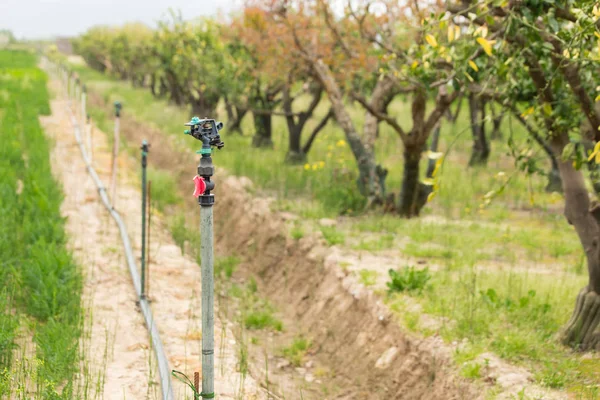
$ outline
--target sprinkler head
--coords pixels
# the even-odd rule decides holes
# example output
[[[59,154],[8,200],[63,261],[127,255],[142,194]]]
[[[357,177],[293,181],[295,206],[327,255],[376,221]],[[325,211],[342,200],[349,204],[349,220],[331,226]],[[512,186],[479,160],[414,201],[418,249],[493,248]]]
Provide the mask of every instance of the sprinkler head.
[[[208,118],[200,119],[197,117],[193,117],[190,121],[184,125],[191,128],[184,131],[184,134],[190,135],[196,139],[208,144],[207,148],[200,151],[203,155],[205,153],[210,153],[210,146],[214,146],[220,149],[224,147],[224,144],[221,140],[219,132],[223,127],[223,123]]]
[[[116,117],[120,117],[120,112],[122,108],[122,104],[118,101],[115,101],[114,103],[115,111],[115,115]]]

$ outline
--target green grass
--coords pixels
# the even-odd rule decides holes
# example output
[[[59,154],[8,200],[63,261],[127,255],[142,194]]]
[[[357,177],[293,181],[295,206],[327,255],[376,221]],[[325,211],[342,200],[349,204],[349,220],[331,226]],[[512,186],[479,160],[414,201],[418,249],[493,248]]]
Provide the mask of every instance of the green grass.
[[[156,168],[152,166],[148,166],[147,171],[147,180],[152,182],[151,185],[152,204],[156,204],[159,210],[164,211],[167,207],[179,204],[182,200],[177,187],[176,181],[169,172]]]
[[[257,285],[255,279],[251,279],[243,285],[231,283],[228,288],[228,294],[239,301],[239,304],[241,313],[239,317],[241,324],[247,329],[255,330],[270,329],[276,331],[283,331],[283,322],[275,316],[276,311],[274,306],[266,300],[260,297],[257,293]],[[235,266],[240,261],[236,259]],[[226,262],[233,263],[231,260]]]
[[[310,341],[302,336],[300,336],[293,339],[292,343],[288,346],[283,348],[282,351],[283,356],[293,365],[297,367],[301,366],[303,364],[305,355],[310,347]]]
[[[229,257],[217,258],[214,263],[214,268],[215,276],[223,276],[229,279],[233,276],[234,271],[236,270],[240,260],[238,257],[232,256],[227,256]]]
[[[82,329],[81,310],[82,275],[66,246],[64,219],[60,214],[60,207],[63,197],[60,186],[51,175],[49,155],[50,148],[38,121],[38,115],[49,115],[48,93],[46,87],[46,75],[36,67],[36,56],[27,52],[0,51],[0,253],[2,257],[0,272],[0,357],[0,371],[5,371],[0,377],[0,397],[4,397],[23,382],[16,378],[12,355],[15,348],[15,337],[19,325],[26,324],[35,344],[35,363],[31,366],[36,386],[35,398],[54,399],[70,399],[77,396],[75,383],[80,361],[79,342]]]
[[[334,227],[324,226],[320,228],[324,238],[329,245],[333,245],[344,244],[345,240],[345,236],[344,233],[338,230]]]
[[[597,386],[599,381],[597,372],[588,367],[578,356],[559,344],[556,335],[573,310],[575,294],[585,283],[585,278],[572,278],[565,272],[562,276],[504,271],[461,270],[443,270],[432,274],[431,289],[409,294],[422,305],[425,313],[440,318],[441,324],[437,331],[446,341],[458,341],[467,340],[468,345],[462,349],[457,359],[459,363],[465,365],[483,351],[490,351],[515,364],[525,366],[536,373],[537,383],[548,387],[566,389],[576,393],[588,385]],[[405,311],[407,294],[393,294],[388,299],[390,306],[401,314]],[[600,369],[600,362],[597,358],[585,361]],[[466,366],[462,373],[473,374],[473,370]],[[412,328],[420,329],[417,322]]]
[[[359,271],[359,281],[364,285],[368,287],[371,286],[375,285],[378,273],[376,271],[363,269]]]

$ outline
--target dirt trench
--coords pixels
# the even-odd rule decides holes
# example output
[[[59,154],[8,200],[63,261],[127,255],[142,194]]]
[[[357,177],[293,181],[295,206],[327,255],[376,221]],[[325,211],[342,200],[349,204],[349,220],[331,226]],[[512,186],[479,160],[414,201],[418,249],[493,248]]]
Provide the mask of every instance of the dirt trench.
[[[161,399],[158,374],[144,321],[136,305],[136,297],[123,252],[123,246],[115,223],[99,200],[97,189],[87,171],[75,139],[65,100],[60,95],[51,104],[52,115],[41,119],[47,135],[54,141],[51,157],[53,173],[62,184],[65,197],[61,211],[66,218],[70,246],[84,274],[84,304],[86,308],[86,319],[91,320],[85,339],[91,382],[95,387],[95,394],[89,398],[104,399]],[[201,371],[200,288],[200,270],[195,261],[182,255],[165,226],[160,215],[152,215],[152,239],[149,251],[151,257],[149,290],[152,309],[171,368],[193,376],[194,371]],[[228,321],[215,317],[215,362],[216,366],[215,387],[220,399],[264,399],[268,396],[253,379],[238,371],[237,344]],[[119,158],[119,174],[116,205],[124,220],[139,264],[141,219],[140,211],[141,197],[139,189],[128,184],[132,179],[132,170],[128,168],[126,156]],[[110,152],[105,135],[97,133],[94,137],[94,166],[105,186],[110,188]],[[177,381],[173,381],[175,399],[189,399],[192,391]],[[54,80],[49,84],[54,92],[62,94],[59,84]]]
[[[293,374],[306,376],[306,370],[318,365],[327,370],[326,384],[302,384],[305,390],[302,394],[296,391],[280,394],[288,399],[357,399],[361,398],[382,399],[483,399],[482,390],[458,376],[453,368],[448,349],[439,338],[419,339],[405,333],[393,319],[392,314],[376,295],[367,290],[338,265],[324,262],[329,250],[317,237],[306,237],[296,241],[288,235],[284,214],[270,211],[268,199],[252,197],[245,188],[251,185],[250,179],[228,176],[218,167],[216,177],[215,238],[218,254],[227,255],[234,254],[244,260],[236,274],[242,278],[256,278],[260,294],[275,304],[292,334],[301,334],[310,338],[309,362],[301,369],[283,365],[266,375],[260,350],[251,351],[251,373],[263,386],[272,380],[282,388]],[[191,193],[193,171],[198,159],[189,151],[179,147],[173,138],[126,114],[121,121],[122,134],[129,143],[140,143],[143,138],[153,144],[150,163],[173,174],[183,194]],[[197,214],[197,206],[192,196],[185,196],[185,209]],[[92,106],[110,109],[99,96],[92,94],[90,100]],[[323,394],[323,387],[327,388],[328,394]],[[218,166],[218,152],[214,158]],[[290,374],[284,377],[286,368]]]

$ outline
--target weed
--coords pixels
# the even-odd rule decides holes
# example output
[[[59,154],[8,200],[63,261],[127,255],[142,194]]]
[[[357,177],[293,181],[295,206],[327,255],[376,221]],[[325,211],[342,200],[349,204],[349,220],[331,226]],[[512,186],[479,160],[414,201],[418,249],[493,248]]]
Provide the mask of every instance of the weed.
[[[216,276],[220,276],[224,275],[227,279],[231,278],[240,261],[239,257],[231,256],[221,258],[216,258],[214,265],[214,272]]]
[[[254,310],[249,313],[245,316],[244,323],[247,329],[261,329],[270,328],[279,331],[283,331],[283,324],[279,319],[275,318],[271,310]]]
[[[481,377],[481,373],[482,365],[478,363],[472,362],[464,365],[461,370],[461,375],[467,378],[474,379],[480,378]]]
[[[297,367],[301,366],[303,364],[304,358],[310,346],[310,341],[302,336],[294,338],[292,342],[289,346],[282,349],[282,353],[285,358],[289,360],[291,364]]]
[[[298,240],[303,238],[304,236],[304,231],[301,225],[297,224],[292,228],[291,233],[291,235],[294,240]]]
[[[372,286],[376,283],[377,275],[378,275],[376,271],[363,269],[359,271],[359,281],[364,285],[368,287],[368,286]]]
[[[329,245],[334,245],[343,244],[345,241],[345,235],[334,227],[322,226],[321,231],[325,240],[326,240]]]
[[[424,289],[431,278],[428,268],[422,269],[416,269],[413,267],[406,266],[398,271],[391,269],[388,271],[391,281],[387,282],[388,290],[391,293],[395,292],[414,291],[420,292]]]

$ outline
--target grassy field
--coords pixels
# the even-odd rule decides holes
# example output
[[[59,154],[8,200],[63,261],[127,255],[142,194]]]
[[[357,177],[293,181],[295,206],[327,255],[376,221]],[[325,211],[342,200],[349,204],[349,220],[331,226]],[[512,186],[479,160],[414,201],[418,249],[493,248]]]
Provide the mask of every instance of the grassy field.
[[[455,359],[463,375],[476,380],[482,377],[485,362],[478,356],[490,351],[508,362],[530,368],[538,385],[568,392],[574,399],[600,399],[600,361],[597,356],[586,357],[560,345],[557,339],[561,326],[568,320],[578,291],[586,283],[587,273],[582,250],[575,234],[562,215],[562,195],[555,193],[544,193],[545,176],[526,176],[516,168],[505,139],[492,142],[492,154],[486,168],[467,168],[472,141],[465,108],[456,123],[443,125],[440,149],[446,153],[440,177],[440,192],[433,202],[426,206],[421,219],[403,220],[394,216],[362,212],[363,201],[356,193],[352,156],[340,128],[330,122],[317,140],[306,165],[292,166],[283,164],[288,142],[285,123],[281,116],[274,119],[274,150],[255,149],[250,146],[252,130],[249,117],[244,122],[244,137],[223,131],[226,148],[214,155],[215,163],[232,174],[247,176],[253,180],[255,194],[275,197],[274,207],[278,210],[291,211],[304,218],[290,226],[290,235],[297,240],[312,232],[319,232],[328,244],[342,248],[350,261],[341,264],[364,284],[379,293],[397,314],[399,322],[420,336],[439,335],[449,343],[462,343],[455,352]],[[182,135],[183,123],[191,118],[188,111],[153,98],[149,92],[100,74],[79,64],[76,68],[87,87],[103,98],[105,105],[89,109],[103,131],[112,132],[111,104],[117,99],[124,103],[124,111],[140,122],[155,127],[186,150],[197,150],[200,146]],[[402,151],[395,133],[383,124],[377,144],[378,159],[389,169],[388,189],[398,192],[402,173]],[[527,138],[517,122],[505,118],[502,131],[504,138],[512,137],[520,151],[529,149]],[[426,278],[388,290],[386,283],[391,282],[388,269],[398,271],[399,281],[417,280],[412,272],[427,269]],[[182,245],[186,240],[185,220],[173,221],[173,233]],[[400,100],[390,105],[399,116],[407,115],[409,108]],[[164,208],[177,207],[181,200],[165,192]],[[310,338],[303,338],[286,352],[292,359],[298,352]],[[543,168],[549,168],[544,154],[534,146],[532,152]],[[504,186],[488,206],[483,207],[485,194]],[[321,218],[336,218],[334,226],[321,226]],[[357,109],[353,115],[359,126],[365,113]],[[323,115],[328,107],[323,103],[316,114]],[[157,170],[153,172],[163,178],[169,172]],[[375,260],[366,266],[365,256]],[[391,267],[382,261],[393,259]]]
[[[51,174],[49,156],[49,144],[39,124],[38,115],[49,115],[49,108],[46,75],[36,67],[37,57],[32,53],[2,50],[0,54],[0,255],[0,382],[0,399],[10,394],[19,399],[78,399],[83,391],[76,380],[80,365],[79,339],[82,331],[81,304],[82,279],[80,271],[66,247],[64,220],[60,214],[60,205],[63,198],[60,187]]]

